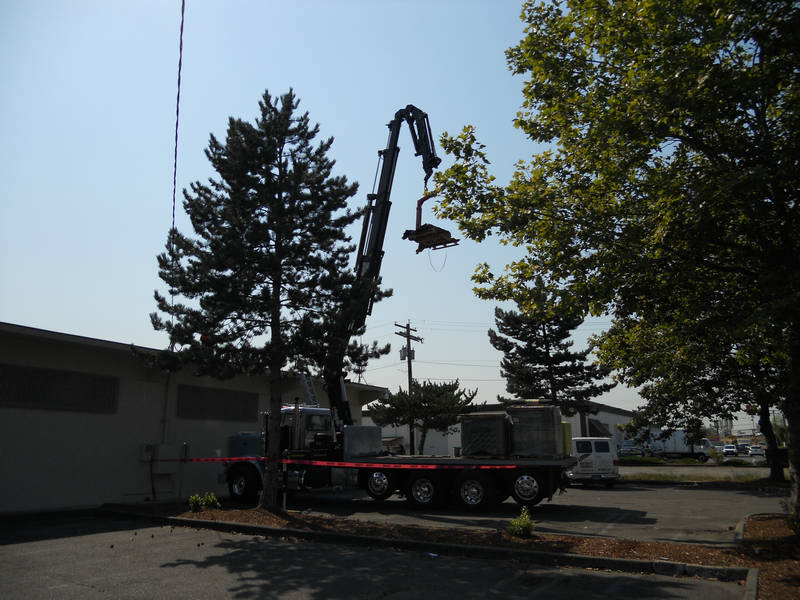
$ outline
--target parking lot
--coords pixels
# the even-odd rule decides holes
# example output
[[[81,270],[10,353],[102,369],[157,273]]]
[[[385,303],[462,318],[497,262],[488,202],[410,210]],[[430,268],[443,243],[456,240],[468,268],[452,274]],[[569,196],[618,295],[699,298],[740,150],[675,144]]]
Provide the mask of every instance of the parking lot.
[[[614,537],[639,540],[726,545],[733,544],[736,527],[750,514],[782,512],[781,501],[785,496],[784,492],[742,489],[717,489],[712,487],[685,485],[651,485],[639,483],[618,484],[610,490],[602,486],[576,486],[536,506],[531,513],[538,531],[544,533]],[[481,527],[496,529],[504,527],[508,520],[520,514],[518,505],[510,499],[490,513],[467,513],[446,509],[424,512],[408,509],[400,496],[394,496],[383,503],[377,503],[363,493],[348,490],[336,493],[318,493],[300,494],[291,501],[289,507],[315,514],[405,524],[445,527]]]
[[[0,533],[0,597],[12,599],[189,598],[275,598],[293,600],[356,598],[409,600],[421,597],[495,598],[509,600],[539,597],[551,599],[672,598],[719,600],[742,598],[743,590],[739,583],[689,577],[675,577],[593,569],[545,567],[525,560],[491,560],[442,555],[426,552],[272,538],[179,527],[157,527],[135,519],[66,515],[50,519],[18,521],[10,532],[6,527]]]
[[[543,595],[548,598],[630,598],[653,597],[723,599],[743,597],[743,587],[735,582],[575,568],[553,568],[522,561],[474,559],[416,551],[253,536],[177,527],[154,527],[147,521],[76,514],[0,521],[0,598],[176,598],[194,596],[251,598],[268,597],[294,599],[341,598],[416,598],[421,595],[516,599]],[[621,483],[609,490],[602,486],[575,486],[532,510],[537,532],[546,533],[688,543],[720,547],[733,546],[737,528],[749,514],[782,512],[783,491],[635,482]],[[476,514],[447,509],[428,512],[409,510],[400,496],[378,504],[357,490],[299,495],[292,498],[288,508],[313,514],[438,527],[502,528],[519,513],[519,506],[509,500],[490,513]],[[671,467],[691,471],[692,467]]]

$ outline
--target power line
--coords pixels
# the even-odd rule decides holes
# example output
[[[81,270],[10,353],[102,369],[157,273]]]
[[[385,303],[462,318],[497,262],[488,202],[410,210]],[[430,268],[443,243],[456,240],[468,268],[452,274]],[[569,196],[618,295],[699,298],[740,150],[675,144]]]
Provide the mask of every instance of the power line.
[[[479,364],[459,362],[430,361],[418,360],[417,359],[416,363],[429,364],[441,365],[456,366],[471,367],[486,368],[500,368],[500,365],[498,363],[488,364]]]

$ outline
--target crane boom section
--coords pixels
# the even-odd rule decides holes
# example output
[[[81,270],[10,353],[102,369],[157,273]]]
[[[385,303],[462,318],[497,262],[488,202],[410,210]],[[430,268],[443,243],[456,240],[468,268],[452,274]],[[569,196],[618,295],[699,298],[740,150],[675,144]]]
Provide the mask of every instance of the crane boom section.
[[[409,105],[397,111],[392,121],[388,124],[389,132],[386,148],[379,152],[382,162],[376,193],[368,195],[368,203],[364,217],[355,268],[356,275],[360,279],[378,280],[384,253],[383,248],[391,204],[390,198],[399,150],[398,143],[400,130],[404,121],[408,124],[415,150],[415,156],[422,156],[425,187],[433,171],[440,163],[442,159],[437,156],[427,114],[413,105]],[[354,324],[355,328],[363,326],[367,315],[371,314],[373,301],[371,297],[364,309],[360,312]]]

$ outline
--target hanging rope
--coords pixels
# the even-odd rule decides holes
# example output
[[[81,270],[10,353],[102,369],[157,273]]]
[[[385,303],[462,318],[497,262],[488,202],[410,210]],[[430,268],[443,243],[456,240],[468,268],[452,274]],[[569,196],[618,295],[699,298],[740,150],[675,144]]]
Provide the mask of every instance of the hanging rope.
[[[431,254],[432,252],[429,248],[427,253],[429,262],[429,263],[433,271],[437,273],[442,272],[446,264],[447,260],[447,254],[445,251],[444,255],[444,259],[439,269],[433,266],[431,258]]]

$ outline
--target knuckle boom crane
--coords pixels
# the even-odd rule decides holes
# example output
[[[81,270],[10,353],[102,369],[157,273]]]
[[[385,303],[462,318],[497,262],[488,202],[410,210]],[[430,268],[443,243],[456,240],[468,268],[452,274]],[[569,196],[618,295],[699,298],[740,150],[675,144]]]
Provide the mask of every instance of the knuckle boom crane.
[[[408,124],[414,145],[416,156],[422,156],[425,189],[434,169],[440,164],[441,159],[437,156],[427,114],[413,105],[409,105],[397,111],[393,119],[388,125],[390,131],[386,148],[379,152],[382,159],[382,166],[377,191],[367,196],[368,203],[364,218],[355,269],[357,278],[377,281],[379,276],[384,253],[383,246],[391,204],[390,197],[399,149],[398,144],[399,132],[404,121]],[[430,224],[421,225],[421,207],[423,202],[435,195],[427,193],[417,202],[416,229],[406,231],[402,237],[418,243],[417,252],[427,249],[439,249],[456,245],[459,241],[452,237],[448,231]],[[359,316],[355,324],[356,328],[362,326],[372,309],[372,298],[366,308]]]
[[[404,122],[408,125],[414,146],[416,156],[421,156],[424,173],[424,185],[426,192],[416,205],[416,229],[404,231],[403,239],[408,239],[418,243],[417,254],[424,249],[439,249],[454,246],[459,242],[448,231],[430,224],[421,224],[421,207],[424,202],[436,194],[427,193],[427,183],[434,170],[442,161],[437,155],[427,113],[410,104],[396,112],[394,118],[388,123],[389,133],[386,148],[380,151],[381,168],[376,191],[368,195],[355,266],[356,280],[373,291],[357,297],[348,311],[348,315],[339,326],[345,328],[340,333],[340,348],[332,354],[333,359],[326,369],[325,381],[331,408],[335,411],[336,419],[346,426],[354,424],[346,396],[339,380],[343,375],[344,352],[351,336],[365,324],[366,317],[371,314],[384,254],[383,248],[391,204],[390,198],[399,152],[398,139]]]

